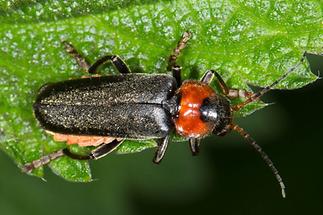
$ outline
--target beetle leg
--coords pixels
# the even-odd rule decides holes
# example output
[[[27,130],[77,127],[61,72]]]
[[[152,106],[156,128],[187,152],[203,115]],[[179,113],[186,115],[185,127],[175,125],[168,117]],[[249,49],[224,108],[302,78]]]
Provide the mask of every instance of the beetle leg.
[[[91,154],[95,160],[99,159],[114,151],[123,141],[124,140],[118,140],[116,139],[111,142],[106,144],[102,144],[92,151],[91,150]]]
[[[194,138],[190,138],[189,141],[190,149],[192,153],[193,156],[199,155],[198,154],[200,150],[199,149],[200,143],[200,139]]]
[[[46,165],[52,161],[57,159],[63,156],[64,154],[63,150],[59,150],[54,152],[53,152],[38,159],[26,164],[22,167],[22,171],[26,173],[30,173],[31,171],[35,169],[43,166]]]
[[[75,48],[72,44],[66,41],[62,41],[62,42],[64,46],[66,51],[75,59],[79,66],[85,70],[87,72],[90,67],[90,65],[89,61],[80,54]]]
[[[81,155],[75,154],[72,152],[67,148],[60,150],[44,156],[37,160],[34,160],[33,162],[25,164],[22,168],[22,171],[28,173],[35,169],[45,165],[51,162],[52,161],[57,159],[65,155],[73,159],[78,160],[95,160],[99,159],[115,150],[123,141],[124,140],[118,140],[116,139],[111,142],[102,144],[93,150],[91,151],[89,155]]]
[[[158,148],[155,154],[155,156],[153,160],[153,161],[155,164],[159,164],[163,158],[165,154],[169,141],[169,136],[166,136],[166,137],[159,139],[156,140],[158,146],[157,146]]]
[[[217,74],[216,72],[212,70],[208,70],[205,74],[204,72],[203,78],[202,76],[201,81],[202,82],[209,85],[212,81],[215,75],[216,74]],[[220,78],[221,81],[220,82],[221,84],[220,85],[222,90],[224,91],[226,91],[222,89],[227,89],[227,87],[221,77]],[[223,83],[223,88],[222,85],[221,80]]]
[[[182,68],[180,66],[176,65],[174,65],[171,69],[173,77],[174,77],[176,81],[178,86],[180,86],[182,82],[181,77],[181,70]]]
[[[97,73],[97,71],[98,67],[102,65],[108,61],[111,61],[118,71],[122,74],[130,73],[130,70],[124,61],[119,57],[115,55],[107,55],[100,58],[93,64],[92,64],[88,70],[88,72],[94,74],[92,73]]]
[[[201,80],[201,82],[208,84],[210,84],[215,76],[221,89],[223,94],[227,97],[231,99],[240,98],[248,98],[252,93],[242,89],[228,88],[228,87],[222,78],[217,72],[212,70],[208,70],[203,76]]]
[[[92,155],[91,156],[91,152],[89,155],[82,155],[76,154],[72,152],[67,148],[63,149],[64,156],[65,155],[75,160],[89,160],[94,159]]]
[[[168,65],[168,70],[169,70],[174,66],[176,66],[176,60],[180,53],[182,49],[184,49],[191,36],[191,33],[187,31],[185,31],[178,43],[176,47],[173,51],[169,58]]]
[[[179,86],[181,83],[181,67],[177,65],[176,61],[182,49],[184,49],[187,43],[191,37],[191,33],[187,31],[182,35],[182,36],[177,45],[170,56],[168,61],[168,65],[167,70],[172,72],[173,75],[177,81]]]
[[[109,143],[104,143],[99,146],[93,150],[91,151],[89,155],[80,155],[72,153],[68,148],[65,148],[63,151],[64,155],[65,155],[73,159],[80,160],[96,160],[101,158],[115,150],[123,141],[124,140],[118,140],[116,139]]]
[[[229,89],[229,93],[226,96],[231,99],[237,98],[241,98],[246,99],[244,98],[248,98],[254,93],[241,89]]]
[[[128,67],[121,58],[115,55],[110,55],[104,56],[100,58],[92,65],[90,64],[88,60],[81,55],[72,44],[66,41],[62,41],[65,47],[65,49],[72,57],[76,59],[78,65],[86,71],[92,74],[97,73],[97,71],[98,67],[110,60],[120,73],[124,74],[125,73],[130,73],[130,71]]]

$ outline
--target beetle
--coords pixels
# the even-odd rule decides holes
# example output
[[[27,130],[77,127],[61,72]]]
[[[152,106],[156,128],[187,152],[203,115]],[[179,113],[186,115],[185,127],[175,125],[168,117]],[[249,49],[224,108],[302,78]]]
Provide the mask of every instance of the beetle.
[[[277,80],[257,93],[253,93],[243,90],[229,88],[219,74],[213,70],[207,71],[200,80],[187,80],[182,83],[181,76],[181,67],[175,62],[191,37],[191,32],[185,32],[182,36],[169,58],[167,69],[171,74],[141,74],[131,73],[129,68],[121,58],[115,55],[109,55],[101,57],[92,65],[79,53],[71,43],[63,41],[66,50],[84,70],[93,75],[85,76],[81,78],[46,84],[40,88],[33,106],[34,114],[40,125],[47,133],[52,134],[55,141],[65,141],[69,144],[78,144],[82,146],[96,146],[89,155],[83,156],[73,153],[66,148],[52,153],[30,163],[24,165],[23,171],[29,173],[34,169],[47,164],[51,161],[65,155],[75,159],[83,160],[98,159],[110,153],[120,145],[124,139],[132,139],[136,140],[153,139],[157,141],[157,148],[153,162],[159,164],[163,158],[170,140],[170,135],[173,131],[187,139],[193,156],[198,154],[201,139],[212,134],[223,136],[232,130],[237,132],[253,147],[258,151],[275,176],[281,188],[282,196],[285,197],[285,186],[282,179],[273,163],[268,156],[249,134],[242,128],[233,123],[233,114],[248,104],[259,99],[264,94],[270,90],[282,80],[298,66],[297,64]],[[121,74],[102,76],[97,73],[100,66],[110,61]],[[222,92],[217,94],[209,85],[215,77]],[[230,100],[239,97],[245,100],[237,105],[231,105]],[[304,60],[304,55],[298,65]]]

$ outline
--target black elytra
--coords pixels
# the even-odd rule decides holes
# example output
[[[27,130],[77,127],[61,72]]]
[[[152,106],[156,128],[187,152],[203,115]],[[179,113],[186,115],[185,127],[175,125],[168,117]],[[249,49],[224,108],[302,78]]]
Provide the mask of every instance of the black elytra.
[[[108,136],[121,138],[140,139],[154,139],[163,138],[169,134],[172,128],[172,121],[169,112],[163,107],[163,103],[175,94],[176,86],[176,81],[172,76],[164,75],[132,74],[122,75],[117,75],[87,78],[74,80],[70,80],[46,85],[42,87],[34,105],[34,111],[36,117],[44,129],[57,133],[78,135],[101,136]]]

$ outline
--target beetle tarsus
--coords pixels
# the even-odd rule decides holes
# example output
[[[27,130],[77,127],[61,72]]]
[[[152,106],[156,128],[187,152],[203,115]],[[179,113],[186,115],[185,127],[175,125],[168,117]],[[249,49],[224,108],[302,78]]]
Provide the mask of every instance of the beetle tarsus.
[[[76,61],[81,68],[82,68],[87,72],[90,67],[90,64],[88,60],[79,53],[76,49],[70,42],[63,40],[62,42],[68,54],[70,54]]]
[[[30,163],[25,164],[22,168],[22,171],[26,173],[28,173],[32,172],[32,170],[36,169],[42,166],[46,165],[52,161],[57,159],[58,158],[63,156],[64,154],[63,150],[59,150],[50,154],[43,156],[39,159],[35,160]]]
[[[181,68],[176,62],[177,59],[180,54],[181,50],[184,49],[187,43],[191,37],[191,32],[187,31],[182,35],[182,36],[177,45],[170,56],[168,62],[167,70],[172,72],[174,78],[176,79],[178,86],[180,86],[182,81],[181,80]]]
[[[176,61],[178,56],[179,56],[182,49],[184,49],[187,43],[191,37],[191,32],[187,31],[186,30],[177,44],[177,45],[173,51],[169,58],[168,70],[169,70],[174,66],[176,65]]]
[[[31,163],[27,163],[29,164],[25,164],[22,168],[22,172],[27,173],[29,173],[35,168],[33,164]]]
[[[158,148],[155,154],[155,156],[153,160],[153,161],[155,164],[159,164],[163,158],[167,149],[169,141],[169,136],[167,136],[161,139],[157,139],[156,141],[158,146],[157,146]]]
[[[208,70],[203,76],[201,80],[201,82],[205,83],[209,85],[212,81],[215,76],[223,94],[224,95],[228,98],[230,99],[241,98],[247,98],[251,96],[253,94],[250,92],[242,89],[230,88],[228,87],[222,78],[216,71],[212,70]]]

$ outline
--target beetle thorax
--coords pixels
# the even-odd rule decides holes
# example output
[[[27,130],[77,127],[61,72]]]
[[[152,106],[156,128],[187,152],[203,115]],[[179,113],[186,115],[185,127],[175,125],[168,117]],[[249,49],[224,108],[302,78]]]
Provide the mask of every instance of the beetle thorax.
[[[182,136],[189,138],[200,138],[208,135],[216,130],[218,125],[222,124],[221,120],[224,112],[230,114],[230,108],[229,103],[223,105],[222,103],[226,100],[219,95],[217,95],[213,89],[209,86],[201,82],[197,81],[185,81],[179,89],[178,88],[177,95],[180,97],[179,102],[177,115],[174,119],[176,130],[176,132]]]

